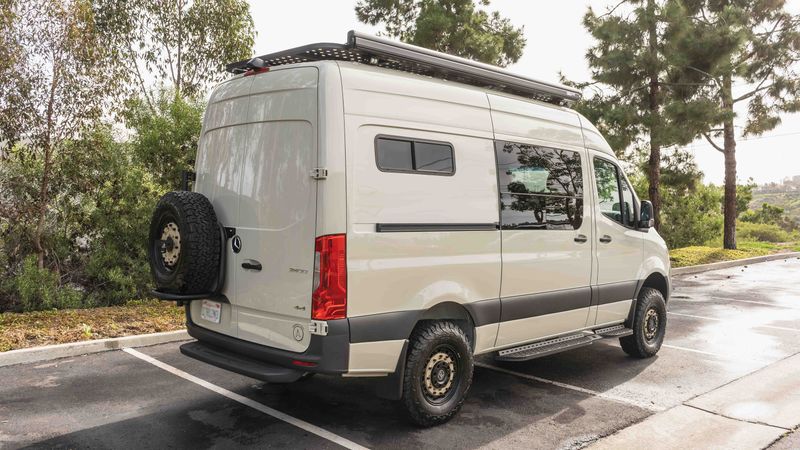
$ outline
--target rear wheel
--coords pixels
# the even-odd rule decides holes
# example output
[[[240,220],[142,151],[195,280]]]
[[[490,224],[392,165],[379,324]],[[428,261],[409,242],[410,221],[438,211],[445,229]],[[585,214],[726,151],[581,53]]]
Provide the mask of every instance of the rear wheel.
[[[633,331],[632,335],[620,338],[621,347],[628,355],[639,358],[646,358],[654,356],[659,350],[664,341],[667,318],[665,301],[660,291],[652,288],[642,288],[637,303],[631,327]]]
[[[473,358],[468,339],[462,329],[452,322],[438,321],[426,323],[414,331],[410,341],[410,350],[407,358],[403,384],[403,402],[412,420],[420,426],[431,426],[443,423],[451,419],[461,407],[471,384],[473,371]]]
[[[200,193],[184,191],[176,191],[165,194],[158,202],[151,221],[148,248],[151,271],[157,288],[164,292],[186,294],[199,294],[208,293],[214,288],[219,275],[222,239],[216,215],[210,201]]]

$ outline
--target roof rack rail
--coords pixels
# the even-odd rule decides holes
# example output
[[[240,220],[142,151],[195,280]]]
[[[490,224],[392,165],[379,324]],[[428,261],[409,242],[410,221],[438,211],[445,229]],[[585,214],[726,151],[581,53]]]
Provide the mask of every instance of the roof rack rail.
[[[346,44],[322,43],[311,44],[257,57],[264,62],[264,67],[284,65],[309,61],[330,60],[339,60],[350,61],[424,75],[513,94],[559,105],[569,105],[580,99],[581,95],[580,91],[570,87],[554,83],[548,83],[512,73],[494,66],[477,62],[435,51],[354,31],[349,31]],[[250,60],[230,64],[225,67],[227,71],[236,74],[243,73],[253,68]]]

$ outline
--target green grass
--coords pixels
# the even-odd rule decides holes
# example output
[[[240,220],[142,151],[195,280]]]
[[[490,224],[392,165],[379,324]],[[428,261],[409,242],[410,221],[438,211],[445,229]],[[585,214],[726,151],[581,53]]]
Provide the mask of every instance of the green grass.
[[[674,268],[740,259],[790,251],[800,251],[800,242],[776,243],[756,241],[742,241],[737,242],[737,250],[728,250],[721,248],[721,245],[693,246],[674,249],[670,250],[670,259]]]

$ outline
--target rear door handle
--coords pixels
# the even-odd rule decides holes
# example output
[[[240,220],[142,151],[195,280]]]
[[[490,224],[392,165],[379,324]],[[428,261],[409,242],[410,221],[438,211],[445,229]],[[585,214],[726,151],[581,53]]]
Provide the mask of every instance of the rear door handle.
[[[583,243],[587,242],[588,239],[587,236],[583,235],[584,234],[580,234],[576,236],[575,235],[574,241],[578,243]]]
[[[253,260],[244,260],[246,261],[241,264],[241,267],[245,269],[257,271],[261,271],[262,270],[262,266],[260,262]]]
[[[607,235],[604,235],[598,240],[602,243],[610,243],[612,240],[611,236]]]

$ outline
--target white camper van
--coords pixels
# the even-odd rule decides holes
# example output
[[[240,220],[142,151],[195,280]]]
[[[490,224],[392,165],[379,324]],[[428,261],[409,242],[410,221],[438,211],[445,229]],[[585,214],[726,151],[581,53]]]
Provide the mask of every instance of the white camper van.
[[[188,332],[197,340],[180,347],[190,357],[267,382],[291,382],[313,373],[375,378],[381,396],[402,400],[414,422],[426,426],[445,422],[458,411],[470,387],[475,355],[490,354],[505,362],[522,361],[590,344],[600,338],[618,338],[624,351],[639,359],[655,355],[664,339],[670,268],[666,244],[652,227],[652,204],[637,197],[608,144],[592,124],[568,106],[580,97],[574,89],[512,74],[498,68],[351,31],[346,44],[314,44],[230,65],[233,77],[213,89],[206,112],[197,157],[193,190],[167,193],[158,204],[150,229],[150,258],[158,297],[185,304]]]

